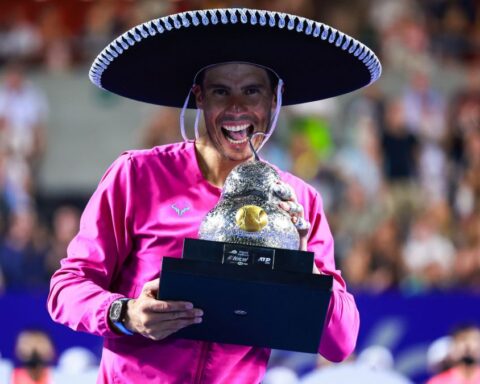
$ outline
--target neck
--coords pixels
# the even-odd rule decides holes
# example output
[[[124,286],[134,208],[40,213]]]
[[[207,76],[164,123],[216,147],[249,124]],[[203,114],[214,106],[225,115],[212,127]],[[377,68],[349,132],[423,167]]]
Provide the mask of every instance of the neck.
[[[226,158],[213,147],[205,137],[201,137],[195,141],[195,148],[200,169],[204,178],[211,184],[217,187],[222,188],[227,177],[234,167],[244,162],[245,161],[237,161]]]

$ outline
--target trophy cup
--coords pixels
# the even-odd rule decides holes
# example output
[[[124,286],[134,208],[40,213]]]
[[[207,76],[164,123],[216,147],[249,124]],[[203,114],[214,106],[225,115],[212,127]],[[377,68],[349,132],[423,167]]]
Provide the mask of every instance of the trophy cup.
[[[265,162],[255,160],[243,163],[234,168],[226,179],[220,200],[214,209],[207,214],[200,227],[199,234],[201,239],[256,246],[299,250],[299,235],[288,214],[277,206],[280,200],[273,192],[273,186],[281,180],[276,170]]]
[[[312,274],[314,253],[299,250],[299,234],[288,213],[278,207],[280,200],[273,191],[272,186],[281,180],[275,168],[257,159],[235,166],[227,178],[218,203],[206,216],[199,227],[199,239],[185,239],[182,259],[164,257],[158,299],[190,301],[204,310],[203,323],[183,329],[176,333],[175,337],[315,353],[318,349],[324,320],[329,302],[332,283],[332,276]]]
[[[199,260],[208,260],[224,264],[298,272],[311,273],[313,266],[313,253],[299,251],[299,235],[288,213],[278,207],[280,200],[273,191],[273,186],[281,180],[276,170],[264,161],[255,160],[243,163],[234,168],[226,179],[219,202],[206,216],[199,229],[199,240],[186,239],[184,249],[184,258]]]

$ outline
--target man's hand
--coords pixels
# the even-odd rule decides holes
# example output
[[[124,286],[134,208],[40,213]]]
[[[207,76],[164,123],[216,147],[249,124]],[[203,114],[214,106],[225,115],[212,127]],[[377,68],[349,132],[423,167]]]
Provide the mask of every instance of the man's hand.
[[[304,218],[304,209],[302,205],[298,203],[298,201],[295,192],[291,186],[283,182],[278,182],[271,187],[276,196],[283,200],[279,203],[279,207],[288,213],[291,217],[292,222],[297,229],[300,237],[300,245],[299,249],[305,251],[307,250],[307,237],[310,227],[310,223]]]
[[[162,301],[156,299],[159,286],[159,278],[144,284],[141,294],[137,299],[133,299],[128,302],[125,325],[131,331],[137,333],[154,340],[161,340],[189,325],[201,323],[202,319],[203,311],[193,307],[193,303],[176,301]]]

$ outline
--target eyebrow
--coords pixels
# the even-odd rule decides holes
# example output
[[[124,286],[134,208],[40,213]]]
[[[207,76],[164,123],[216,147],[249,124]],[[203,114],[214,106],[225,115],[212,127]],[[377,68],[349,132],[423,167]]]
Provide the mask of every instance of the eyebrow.
[[[213,84],[209,84],[205,87],[208,89],[219,88],[221,88],[229,90],[232,88],[231,87],[224,84],[218,83],[211,83]],[[266,85],[259,83],[253,83],[251,84],[246,85],[240,88],[243,89],[241,90],[248,88],[255,88],[253,87],[260,88],[264,88],[267,86]]]
[[[221,88],[230,89],[230,87],[223,84],[217,83],[213,83],[211,84],[207,84],[206,87],[208,89],[217,88]]]

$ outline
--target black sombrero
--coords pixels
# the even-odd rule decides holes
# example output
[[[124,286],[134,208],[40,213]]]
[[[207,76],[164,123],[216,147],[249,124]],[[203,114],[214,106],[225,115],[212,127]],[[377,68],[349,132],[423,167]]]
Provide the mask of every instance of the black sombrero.
[[[196,75],[201,69],[216,64],[230,62],[247,62],[270,68],[283,80],[287,87],[283,99],[284,106],[323,99],[350,92],[374,82],[381,75],[381,65],[375,54],[366,46],[349,36],[325,24],[289,14],[260,10],[231,8],[202,11],[191,11],[172,15],[146,22],[131,29],[113,41],[97,56],[90,70],[90,79],[97,86],[120,95],[140,101],[167,106],[182,107]],[[189,107],[195,107],[194,100],[190,100]]]

